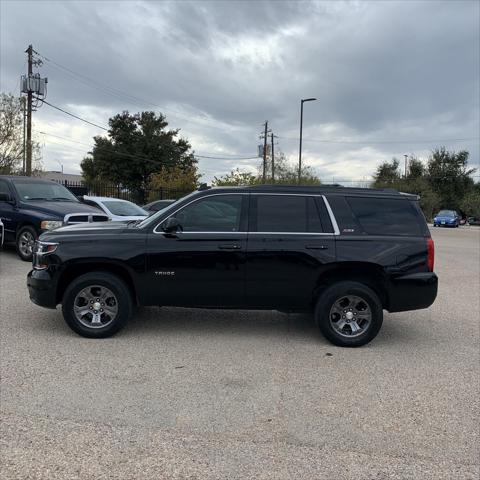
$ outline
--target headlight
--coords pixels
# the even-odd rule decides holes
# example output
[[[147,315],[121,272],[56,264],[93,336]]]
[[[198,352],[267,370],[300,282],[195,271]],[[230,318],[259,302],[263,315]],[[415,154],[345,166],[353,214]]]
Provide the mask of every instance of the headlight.
[[[58,247],[59,243],[48,242],[36,241],[33,254],[33,268],[37,270],[42,270],[47,269],[48,265],[45,257],[55,252]]]
[[[37,241],[33,252],[39,255],[44,255],[53,253],[57,248],[59,244],[58,243],[50,242]]]
[[[62,221],[58,221],[46,220],[41,222],[41,229],[44,230],[52,230],[60,227],[63,226],[63,222]]]

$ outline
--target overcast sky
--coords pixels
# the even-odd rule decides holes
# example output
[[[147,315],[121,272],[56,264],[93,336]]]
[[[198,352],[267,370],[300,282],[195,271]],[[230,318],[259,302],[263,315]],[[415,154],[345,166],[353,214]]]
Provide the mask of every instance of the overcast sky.
[[[172,127],[179,128],[199,155],[226,157],[256,155],[263,121],[267,120],[278,138],[276,149],[283,151],[292,162],[298,160],[300,98],[315,97],[319,100],[305,104],[303,158],[326,182],[368,179],[380,162],[411,153],[426,159],[431,148],[443,145],[452,150],[469,149],[473,166],[479,167],[480,10],[478,1],[265,2],[235,1],[156,2],[148,1],[50,1],[21,2],[0,1],[0,91],[19,92],[19,76],[27,71],[25,50],[29,43],[47,59],[38,71],[49,79],[47,101],[100,125],[107,125],[108,118],[119,111],[155,110],[165,114]],[[92,142],[92,136],[106,133],[44,105],[34,115],[34,136],[42,145],[45,168],[58,170],[60,161],[68,173],[79,173],[79,164]],[[205,181],[238,167],[247,170],[257,169],[259,160],[200,160],[199,167]]]

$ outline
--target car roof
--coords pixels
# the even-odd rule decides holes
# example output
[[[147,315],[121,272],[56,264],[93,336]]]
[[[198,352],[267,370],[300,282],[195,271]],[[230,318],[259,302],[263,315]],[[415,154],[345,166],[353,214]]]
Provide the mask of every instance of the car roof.
[[[381,189],[354,187],[345,187],[337,184],[329,185],[308,186],[290,185],[266,185],[221,187],[202,187],[198,190],[201,192],[209,192],[222,193],[232,192],[243,193],[279,193],[302,194],[318,195],[331,194],[337,194],[345,196],[353,195],[370,196],[387,196],[391,197],[417,199],[417,195],[400,192],[396,190],[387,188]]]
[[[38,177],[32,177],[20,175],[0,175],[0,179],[17,180],[21,179],[20,180],[28,182],[37,182],[54,184],[59,185],[63,185],[62,183]]]

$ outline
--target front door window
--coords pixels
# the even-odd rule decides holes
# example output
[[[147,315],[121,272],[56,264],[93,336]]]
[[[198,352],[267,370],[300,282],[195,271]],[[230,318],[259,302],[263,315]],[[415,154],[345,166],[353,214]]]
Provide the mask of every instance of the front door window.
[[[197,201],[185,207],[174,215],[178,220],[184,232],[236,232],[240,231],[241,215],[242,195],[215,195]]]

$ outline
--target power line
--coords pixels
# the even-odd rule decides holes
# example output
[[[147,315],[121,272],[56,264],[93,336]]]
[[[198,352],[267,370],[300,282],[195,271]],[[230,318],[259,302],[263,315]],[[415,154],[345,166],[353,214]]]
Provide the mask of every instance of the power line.
[[[315,139],[313,138],[304,139],[303,142],[329,143],[334,144],[402,144],[436,143],[441,143],[456,142],[467,141],[480,140],[480,137],[470,137],[466,138],[447,139],[423,140],[418,140],[414,139],[408,140],[382,140],[362,141],[340,140]],[[285,140],[298,141],[300,138],[279,136],[277,137]]]
[[[51,65],[65,72],[72,78],[85,85],[89,86],[115,98],[123,100],[127,100],[130,104],[144,108],[147,106],[152,106],[157,108],[164,113],[170,113],[175,116],[182,119],[187,123],[195,123],[199,125],[205,126],[205,122],[191,117],[174,109],[166,109],[162,106],[155,103],[102,83],[83,74],[75,71],[43,55],[38,53],[38,55]],[[210,127],[222,130],[222,127],[211,124],[206,125]]]
[[[70,78],[74,79],[80,83],[96,89],[106,94],[118,99],[125,100],[125,98],[133,105],[140,106],[143,108],[147,105],[154,105],[150,103],[137,98],[113,88],[102,84],[88,77],[63,66],[52,60],[47,58],[42,55],[42,57],[54,67],[68,74]]]
[[[208,159],[221,160],[244,160],[257,159],[256,155],[252,157],[244,156],[238,156],[232,157],[222,156],[224,157],[201,155],[194,154],[192,155],[196,158]],[[38,133],[44,135],[53,137],[64,140],[81,145],[83,145],[91,149],[95,148],[99,149],[103,149],[102,147],[84,143],[62,136],[46,132],[38,131]],[[151,159],[147,157],[131,154],[115,152],[117,154],[151,161]]]
[[[110,130],[109,129],[105,127],[99,125],[85,119],[67,111],[44,100],[40,99],[41,101],[49,106],[66,114],[72,117],[82,121],[86,123],[106,131]]]
[[[41,131],[37,131],[39,134],[53,137],[89,147],[89,148],[93,148],[94,146],[65,137]],[[374,182],[373,175],[368,175],[372,179],[365,178],[355,179],[338,179],[334,177],[335,182],[348,183],[357,183]],[[115,155],[146,160],[152,162],[150,158],[138,155],[119,152],[114,152]],[[194,154],[195,157],[202,158],[224,160],[232,160],[232,158],[220,157],[215,157],[199,155],[198,156]],[[447,180],[454,177],[454,175],[445,175],[443,176],[429,176],[430,179],[440,179]],[[328,165],[334,164],[338,164],[338,162],[329,162],[331,163],[315,166],[315,168],[321,168]],[[256,159],[259,157],[239,157],[238,159]],[[472,178],[480,178],[480,174],[468,175]],[[105,150],[112,151],[100,146],[95,146],[99,150]],[[84,150],[78,148],[68,147],[78,151],[84,152]],[[330,175],[326,175],[322,178],[328,178]]]
[[[259,158],[257,156],[245,157],[223,157],[207,156],[194,154],[195,157],[198,158],[212,159],[223,160],[248,160],[255,159]]]

